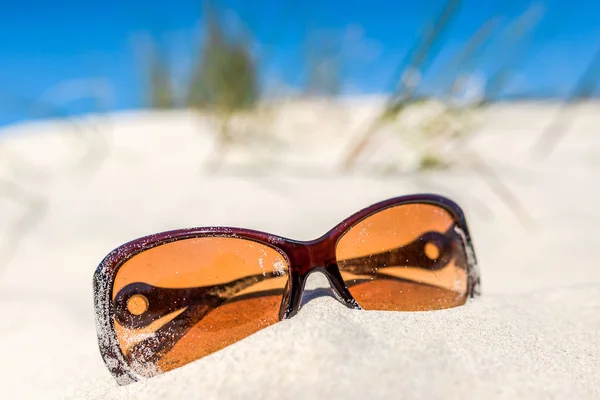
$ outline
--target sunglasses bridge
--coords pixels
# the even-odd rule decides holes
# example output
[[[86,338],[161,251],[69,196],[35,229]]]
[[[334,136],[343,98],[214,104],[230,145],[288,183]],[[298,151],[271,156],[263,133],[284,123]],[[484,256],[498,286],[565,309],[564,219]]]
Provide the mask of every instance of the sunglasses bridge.
[[[299,242],[295,244],[294,255],[294,259],[290,260],[290,276],[280,311],[279,315],[281,319],[285,319],[290,318],[296,314],[301,307],[303,294],[308,277],[315,272],[319,272],[325,276],[336,299],[348,307],[354,309],[361,309],[350,293],[342,278],[335,254],[335,247],[325,240],[318,239],[308,242]]]

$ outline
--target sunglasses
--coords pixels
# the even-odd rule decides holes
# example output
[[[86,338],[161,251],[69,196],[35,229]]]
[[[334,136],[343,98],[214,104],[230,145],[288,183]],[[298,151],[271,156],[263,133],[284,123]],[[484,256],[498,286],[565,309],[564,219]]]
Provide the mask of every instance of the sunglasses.
[[[312,272],[320,271],[327,277],[337,298],[349,308],[371,310],[416,311],[438,310],[459,306],[479,294],[479,276],[474,252],[464,214],[458,205],[444,197],[426,194],[393,198],[368,207],[345,220],[319,239],[306,242],[296,241],[253,230],[219,227],[183,229],[146,236],[118,247],[101,262],[94,275],[94,293],[99,347],[106,365],[119,384],[126,384],[169,371],[217,351],[298,312],[306,279]]]

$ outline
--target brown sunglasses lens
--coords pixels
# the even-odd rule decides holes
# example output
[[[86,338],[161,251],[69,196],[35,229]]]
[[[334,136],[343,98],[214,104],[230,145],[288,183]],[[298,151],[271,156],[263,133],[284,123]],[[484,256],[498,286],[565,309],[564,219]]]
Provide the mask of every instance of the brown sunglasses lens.
[[[466,257],[460,230],[449,212],[438,206],[426,204],[405,204],[391,207],[376,213],[364,219],[349,229],[337,243],[336,254],[341,274],[351,294],[362,308],[371,310],[420,311],[442,309],[465,304],[467,297],[467,280]]]
[[[278,321],[283,291],[287,281],[288,263],[279,252],[267,245],[245,239],[218,237],[204,237],[176,241],[158,246],[137,254],[122,265],[118,271],[113,285],[114,323],[116,334],[124,357],[135,372],[144,376],[150,376],[165,372],[206,356],[246,337]]]

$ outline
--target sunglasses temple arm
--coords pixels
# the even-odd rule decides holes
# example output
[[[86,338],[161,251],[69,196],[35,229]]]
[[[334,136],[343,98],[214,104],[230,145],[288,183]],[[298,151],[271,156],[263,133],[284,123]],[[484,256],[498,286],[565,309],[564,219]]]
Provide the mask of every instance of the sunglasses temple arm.
[[[187,288],[184,290],[190,295],[189,291],[195,291],[202,294],[205,299],[211,299],[210,304],[196,304],[189,306],[180,314],[157,330],[152,337],[143,340],[135,345],[128,353],[127,358],[134,359],[139,362],[150,365],[154,364],[165,354],[172,349],[177,342],[195,325],[218,306],[232,297],[237,293],[255,284],[273,278],[278,277],[282,274],[276,273],[265,273],[241,278],[228,283],[209,287]],[[154,288],[157,290],[164,291],[179,290],[175,289]],[[215,301],[215,297],[219,297],[221,301]],[[192,294],[191,297],[199,297]]]
[[[205,286],[182,288],[166,288],[154,286],[140,282],[130,284],[123,288],[115,297],[116,316],[119,323],[128,328],[138,329],[146,326],[158,319],[168,314],[193,305],[214,308],[235,296],[240,292],[254,285],[269,279],[279,277],[280,273],[270,272],[240,278],[227,283],[210,286]],[[145,312],[140,315],[132,315],[127,306],[128,300],[136,295],[142,295],[147,299],[148,307]]]
[[[231,298],[241,291],[266,280],[280,277],[285,275],[285,273],[272,272],[264,273],[240,278],[233,281],[218,285],[215,285],[209,288],[203,287],[204,290],[208,289],[207,293],[216,296],[227,299]]]
[[[444,234],[436,232],[427,232],[412,242],[385,252],[372,254],[367,256],[338,261],[338,264],[341,271],[358,274],[372,274],[375,269],[388,267],[418,266],[421,268],[429,270],[435,270],[441,268],[451,261],[451,256],[453,252],[450,247],[455,238],[451,233],[452,229]],[[441,253],[437,259],[433,260],[425,255],[424,247],[432,238],[441,245],[437,247]]]

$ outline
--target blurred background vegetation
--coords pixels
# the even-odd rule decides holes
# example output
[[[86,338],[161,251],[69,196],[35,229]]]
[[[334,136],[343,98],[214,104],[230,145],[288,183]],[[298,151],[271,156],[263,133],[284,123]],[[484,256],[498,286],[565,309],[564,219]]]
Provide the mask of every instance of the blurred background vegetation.
[[[483,5],[473,0],[435,0],[397,4],[375,0],[369,5],[336,1],[325,4],[292,0],[247,2],[232,0],[188,0],[168,6],[158,1],[128,4],[120,9],[109,3],[103,6],[62,7],[82,19],[73,22],[66,11],[62,15],[64,28],[56,24],[50,35],[68,35],[73,43],[89,53],[107,46],[102,41],[78,44],[71,38],[81,24],[83,33],[105,36],[117,44],[112,32],[126,27],[137,27],[131,40],[137,59],[134,66],[139,82],[128,82],[127,101],[122,99],[123,80],[113,81],[107,77],[105,93],[98,92],[97,78],[79,78],[76,86],[63,81],[54,84],[38,96],[33,89],[15,93],[10,65],[20,74],[27,63],[10,62],[11,51],[19,55],[18,44],[0,46],[8,67],[1,76],[11,89],[0,91],[0,121],[74,115],[133,106],[136,87],[143,96],[140,106],[161,109],[191,109],[217,114],[221,120],[219,134],[223,143],[233,140],[229,121],[234,115],[253,111],[261,104],[275,100],[314,98],[336,99],[365,94],[376,94],[385,99],[379,117],[367,124],[358,141],[350,148],[340,168],[345,171],[351,170],[381,127],[398,121],[405,108],[433,101],[442,103],[444,111],[427,124],[425,139],[444,137],[441,143],[469,137],[466,133],[476,131],[469,116],[495,102],[519,99],[552,99],[565,103],[564,110],[557,114],[561,122],[554,124],[536,143],[534,151],[543,156],[550,153],[569,125],[569,105],[596,96],[600,64],[600,26],[587,17],[600,7],[586,3],[574,8],[565,0],[530,0],[522,2],[490,2]],[[23,26],[15,28],[10,22],[25,14],[26,5],[10,4],[5,10],[5,39],[37,22],[35,15],[58,11],[33,0],[29,0],[30,21],[21,21]],[[422,155],[422,169],[448,167],[453,160],[445,160],[436,148],[429,147]],[[549,64],[566,58],[570,48],[566,42],[581,36],[582,51],[563,72]],[[121,65],[124,61],[105,56],[89,70],[97,71]],[[40,30],[29,34],[51,53],[53,47],[65,53],[59,44],[43,45]],[[550,48],[556,53],[543,71],[537,71],[545,61],[542,53]],[[442,128],[450,119],[464,126],[451,134]],[[199,21],[192,29],[181,29],[183,19]],[[404,47],[390,52],[388,44],[393,42]],[[541,75],[547,75],[534,84],[526,81]],[[110,16],[116,11],[123,11],[123,16]],[[100,26],[90,28],[96,18]]]
[[[465,7],[474,7],[461,0],[445,0],[426,4],[431,13],[415,36],[413,43],[395,66],[388,86],[394,89],[387,92],[379,117],[369,123],[357,142],[350,148],[340,167],[344,171],[351,171],[360,157],[371,144],[376,133],[382,126],[396,123],[406,108],[432,101],[442,103],[443,109],[419,130],[420,140],[412,140],[421,150],[419,169],[447,168],[455,161],[444,156],[440,149],[450,142],[464,143],[476,130],[471,115],[496,102],[516,98],[536,98],[557,99],[567,105],[595,95],[600,65],[600,48],[583,71],[582,77],[567,95],[546,95],[538,92],[515,92],[510,90],[521,69],[535,51],[531,41],[548,8],[544,2],[524,2],[507,13],[500,6],[470,32],[463,43],[444,46],[453,39],[448,31]],[[347,48],[360,45],[359,38],[345,32],[310,29],[310,18],[306,22],[308,26],[302,53],[303,63],[303,78],[293,87],[281,85],[278,90],[267,86],[261,73],[277,53],[273,48],[260,49],[239,9],[237,33],[223,17],[230,11],[214,0],[204,0],[202,4],[198,47],[189,60],[190,77],[183,79],[169,68],[176,62],[169,58],[169,49],[159,49],[158,41],[150,37],[145,66],[148,79],[146,105],[155,108],[188,108],[216,113],[222,120],[219,131],[223,146],[233,140],[228,122],[233,115],[253,110],[260,102],[270,99],[314,97],[334,99],[348,94],[347,70],[354,68],[347,54]],[[298,19],[302,5],[289,0],[280,5],[269,41],[276,43],[282,32],[281,26]],[[547,156],[569,125],[563,121],[548,128],[532,149],[540,155]],[[430,70],[440,54],[447,56],[442,68]],[[450,132],[450,120],[455,122]],[[430,77],[424,85],[424,76]]]
[[[330,2],[208,0],[168,4],[152,1],[116,6],[111,2],[88,5],[30,3],[10,3],[1,18],[0,75],[0,124],[42,118],[65,118],[72,127],[61,134],[86,150],[78,156],[77,170],[94,173],[111,152],[109,131],[96,129],[92,117],[84,124],[75,116],[106,115],[110,111],[144,107],[161,111],[190,110],[213,120],[216,147],[206,169],[212,173],[221,166],[230,146],[249,144],[247,130],[240,129],[239,120],[252,120],[261,132],[256,153],[272,146],[277,127],[269,127],[279,108],[291,102],[324,101],[334,105],[356,97],[373,98],[378,110],[347,135],[354,138],[339,161],[339,173],[350,173],[382,145],[376,138],[382,130],[396,134],[417,159],[410,165],[400,163],[402,155],[375,170],[380,175],[460,167],[470,169],[487,182],[525,224],[530,219],[524,207],[483,158],[467,146],[479,130],[482,112],[499,101],[538,100],[559,102],[555,118],[531,148],[532,156],[546,157],[553,152],[578,116],[573,106],[598,95],[597,82],[600,78],[600,26],[595,19],[600,6],[590,3],[575,7],[563,0],[482,3],[474,0],[441,0],[392,4],[386,0],[365,3],[334,1]],[[89,73],[81,68],[79,75],[60,81],[44,81],[44,76],[58,76],[78,61],[75,51],[60,48],[61,42],[43,42],[44,26],[51,26],[47,35],[69,37],[69,44],[87,53],[102,52],[104,36],[120,49],[110,56],[88,58]],[[19,179],[0,178],[0,194],[20,204],[30,204],[31,215],[39,215],[44,200],[20,186]],[[0,157],[11,160],[11,167],[34,175],[43,173],[0,146]],[[182,30],[166,9],[197,23]],[[408,110],[421,109],[425,117],[415,123],[405,121]],[[560,68],[557,64],[576,48],[568,43],[581,44],[582,51]],[[36,64],[36,58],[53,60],[53,51],[64,55],[54,63]],[[31,224],[29,216],[14,225],[19,233]],[[23,62],[22,48],[41,46]],[[124,39],[123,32],[112,34],[124,26],[136,32]],[[126,66],[133,69],[134,80],[120,70]],[[116,80],[102,74],[103,68],[112,70]],[[119,55],[136,53],[136,62]],[[85,40],[78,41],[78,32],[88,32]],[[555,50],[553,58],[544,57],[550,47]],[[330,18],[344,23],[326,23]],[[312,121],[317,130],[322,121]],[[25,90],[15,90],[20,84]]]

